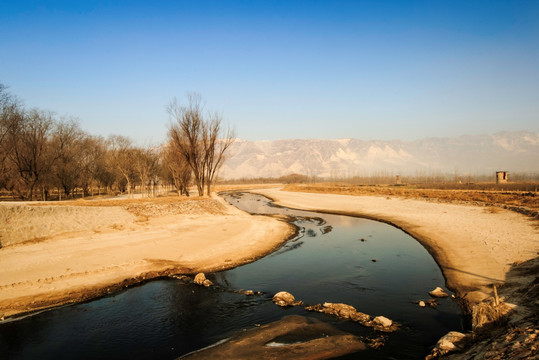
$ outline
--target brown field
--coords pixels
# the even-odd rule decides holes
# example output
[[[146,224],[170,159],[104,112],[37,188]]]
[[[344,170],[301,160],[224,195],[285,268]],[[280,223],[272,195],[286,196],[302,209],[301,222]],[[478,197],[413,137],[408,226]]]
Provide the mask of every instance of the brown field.
[[[318,183],[316,184],[303,184],[287,185],[284,190],[318,193],[326,193],[347,195],[388,196],[415,199],[431,200],[452,203],[466,203],[483,206],[500,206],[535,216],[539,210],[539,192],[537,191],[539,184],[535,183],[507,184],[499,186],[495,184],[439,184],[417,185],[355,185],[340,183]]]

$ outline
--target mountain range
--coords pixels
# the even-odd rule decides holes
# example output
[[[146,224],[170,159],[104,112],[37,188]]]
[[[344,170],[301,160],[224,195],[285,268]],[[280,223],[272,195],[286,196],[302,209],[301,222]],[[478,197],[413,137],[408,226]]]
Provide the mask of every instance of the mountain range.
[[[297,139],[248,141],[239,139],[232,145],[220,173],[222,179],[232,179],[266,177],[278,177],[294,173],[325,178],[334,177],[389,175],[399,174],[406,175],[449,173],[480,175],[489,174],[499,170],[522,173],[539,173],[539,133],[520,131],[518,132],[503,132],[487,135],[466,135],[454,138],[428,138],[412,141],[390,140],[392,141],[351,139]]]

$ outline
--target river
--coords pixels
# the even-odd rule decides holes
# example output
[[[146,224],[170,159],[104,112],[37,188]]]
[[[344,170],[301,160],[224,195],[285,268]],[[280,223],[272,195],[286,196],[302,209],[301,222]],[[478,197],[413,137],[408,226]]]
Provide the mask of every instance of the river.
[[[298,234],[275,252],[255,262],[230,270],[206,275],[219,286],[208,288],[196,286],[188,281],[170,278],[154,280],[97,300],[50,310],[0,325],[0,358],[5,359],[124,359],[172,359],[215,343],[239,331],[278,320],[287,315],[299,315],[317,318],[347,332],[363,337],[372,336],[373,330],[354,323],[307,311],[301,307],[281,308],[271,303],[272,296],[279,291],[287,291],[307,304],[334,302],[350,304],[360,311],[374,316],[383,315],[401,324],[399,331],[387,335],[386,345],[380,350],[367,350],[340,358],[345,359],[423,359],[439,337],[451,330],[463,331],[463,320],[457,304],[449,298],[441,299],[437,308],[420,308],[416,301],[429,299],[428,291],[445,284],[441,271],[429,253],[413,238],[399,229],[381,222],[349,216],[323,214],[277,207],[261,195],[245,193],[223,194],[228,202],[250,213],[288,216],[298,228]],[[248,296],[235,292],[240,289],[260,291],[262,295]]]

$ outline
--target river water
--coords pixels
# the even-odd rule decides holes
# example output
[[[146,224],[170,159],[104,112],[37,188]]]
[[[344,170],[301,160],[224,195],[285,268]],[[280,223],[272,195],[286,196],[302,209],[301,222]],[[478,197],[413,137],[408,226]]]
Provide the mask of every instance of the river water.
[[[367,350],[340,358],[345,359],[422,359],[439,338],[450,330],[463,331],[462,318],[457,304],[449,298],[440,300],[437,308],[420,308],[415,302],[429,298],[428,292],[437,286],[444,286],[445,281],[438,266],[426,250],[412,237],[400,230],[384,223],[348,216],[322,214],[276,207],[263,196],[245,193],[224,194],[225,199],[241,209],[258,214],[278,214],[290,216],[299,229],[298,235],[286,243],[277,251],[255,262],[230,270],[206,275],[219,286],[208,288],[199,287],[183,280],[169,278],[152,281],[97,300],[56,309],[0,324],[0,358],[5,359],[125,359],[172,359],[215,343],[239,331],[278,320],[287,315],[299,315],[313,317],[358,336],[370,337],[375,333],[370,328],[317,313],[308,312],[301,307],[281,309],[271,302],[272,295],[280,291],[287,291],[307,304],[330,302],[346,303],[371,316],[383,315],[401,324],[399,331],[387,335],[386,345],[380,350]],[[262,295],[248,296],[234,292],[240,289],[260,291]]]

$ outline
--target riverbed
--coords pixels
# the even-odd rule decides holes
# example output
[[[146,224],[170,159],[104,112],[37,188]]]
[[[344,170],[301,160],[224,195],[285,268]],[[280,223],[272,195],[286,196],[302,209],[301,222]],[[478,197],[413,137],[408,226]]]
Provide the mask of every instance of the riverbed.
[[[462,320],[458,306],[450,298],[441,300],[437,308],[420,308],[415,302],[429,298],[428,292],[437,286],[444,286],[445,281],[439,268],[427,251],[413,238],[395,227],[367,219],[294,210],[274,206],[263,196],[251,194],[229,194],[224,197],[232,204],[252,213],[288,216],[298,227],[298,234],[274,253],[253,263],[207,276],[219,286],[208,288],[199,287],[184,280],[172,279],[157,280],[90,302],[56,309],[0,325],[0,347],[8,358],[154,358],[171,359],[212,344],[230,336],[235,332],[278,320],[292,314],[314,317],[358,336],[369,337],[373,331],[362,326],[298,308],[282,309],[271,303],[271,297],[278,291],[287,291],[306,303],[340,302],[352,305],[360,311],[374,316],[383,315],[402,324],[400,331],[388,335],[385,348],[378,350],[368,350],[342,358],[405,358],[414,359],[424,357],[440,336],[451,330],[463,331]],[[234,292],[240,289],[260,291],[262,295],[248,296]]]

